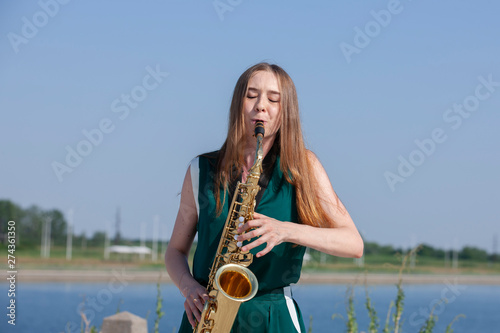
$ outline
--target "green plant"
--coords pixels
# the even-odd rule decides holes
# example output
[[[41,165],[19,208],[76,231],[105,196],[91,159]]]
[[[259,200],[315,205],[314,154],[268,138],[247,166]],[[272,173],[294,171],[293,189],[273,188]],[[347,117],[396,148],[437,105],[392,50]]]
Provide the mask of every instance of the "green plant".
[[[312,323],[313,319],[312,314],[309,318],[309,322],[308,333],[312,333]]]
[[[390,328],[389,324],[390,320],[390,315],[392,312],[392,308],[394,307],[394,303],[395,302],[391,301],[389,306],[387,314],[384,328],[383,333],[390,333]]]
[[[90,326],[90,322],[87,318],[85,314],[82,308],[82,310],[80,313],[82,319],[81,326],[81,333],[97,333],[97,330],[95,326]]]
[[[347,291],[346,294],[348,299],[347,308],[347,314],[348,318],[346,323],[347,325],[347,332],[350,333],[357,333],[358,331],[358,326],[355,314],[354,303],[354,290],[353,286],[350,286]]]
[[[368,331],[370,333],[376,333],[378,332],[379,324],[379,319],[378,319],[376,311],[371,302],[371,299],[368,290],[367,286],[365,284],[365,290],[366,300],[365,304],[367,309],[370,320]]]
[[[436,306],[436,305],[440,303],[437,303],[432,309],[426,321],[419,331],[419,333],[432,333],[432,332],[437,320],[437,317],[433,314]]]
[[[465,315],[461,314],[460,314],[456,316],[450,323],[447,327],[445,333],[453,333],[453,329],[451,328],[452,324],[460,318],[465,318]]]
[[[157,317],[155,321],[154,329],[154,333],[158,333],[159,323],[160,319],[164,316],[164,312],[162,312],[162,300],[160,287],[160,283],[158,280],[157,285],[157,298],[156,311]],[[161,276],[160,274],[160,278],[161,280]]]
[[[121,312],[120,307],[121,304],[123,304],[123,299],[119,298],[121,299],[119,300],[116,313],[120,313]]]
[[[402,315],[404,306],[404,299],[405,295],[402,286],[402,275],[403,271],[406,267],[407,260],[414,255],[417,250],[418,252],[419,246],[413,249],[403,257],[402,263],[399,271],[397,289],[397,294],[395,303],[395,312],[393,317],[394,327],[394,333],[399,333],[401,329],[401,324],[402,326],[401,319]]]

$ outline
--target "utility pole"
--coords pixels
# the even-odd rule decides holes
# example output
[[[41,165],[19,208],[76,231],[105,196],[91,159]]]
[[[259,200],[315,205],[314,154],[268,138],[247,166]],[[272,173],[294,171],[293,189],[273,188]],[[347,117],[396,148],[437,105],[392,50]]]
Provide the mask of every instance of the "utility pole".
[[[74,215],[73,209],[68,210],[68,215],[67,234],[67,241],[66,256],[66,260],[71,260],[72,258],[72,246],[73,226],[73,213]]]
[[[104,259],[107,260],[109,259],[110,255],[109,251],[110,243],[110,235],[112,234],[112,230],[111,223],[107,220],[104,222],[106,226],[105,232],[104,249]]]
[[[104,250],[104,259],[107,260],[109,259],[109,248],[110,246],[109,233],[107,229],[105,233]]]
[[[82,250],[86,250],[87,246],[87,240],[86,233],[84,230],[82,233],[82,237],[81,248]]]
[[[118,246],[121,240],[120,228],[121,224],[121,219],[120,208],[118,205],[117,209],[115,221],[116,232],[115,235],[114,244]]]
[[[496,261],[498,260],[497,255],[498,239],[497,234],[494,234],[493,239],[492,259],[494,259],[491,261]]]
[[[152,250],[152,261],[155,262],[157,261],[158,240],[159,226],[159,215],[155,215],[154,217],[153,224],[153,236],[152,241],[153,239]]]
[[[141,252],[139,256],[141,261],[145,259],[144,258],[145,254],[143,253],[144,247],[145,249],[146,226],[145,222],[141,222],[141,227],[140,240]]]
[[[451,250],[449,250],[449,245],[447,244],[444,251],[444,266],[445,268],[449,267],[450,258],[450,254]]]
[[[46,221],[47,220],[43,219],[41,231],[41,254],[40,252],[41,258],[45,258],[45,251],[46,245],[45,247],[46,239]]]
[[[161,229],[162,229],[162,233],[164,236],[164,237],[161,243],[162,243],[161,255],[164,256],[166,252],[167,246],[167,240],[169,235],[168,234],[167,227],[162,226]]]
[[[458,238],[455,238],[454,242],[455,244],[453,252],[453,258],[452,265],[453,269],[457,269],[458,267]]]
[[[47,236],[46,244],[47,248],[46,249],[46,257],[49,258],[50,258],[51,239],[51,226],[52,218],[49,217],[47,220],[47,229],[46,238]]]
[[[416,250],[417,238],[415,234],[414,233],[411,237],[411,241],[410,256],[410,268],[413,269],[415,268],[416,262]]]
[[[50,246],[51,230],[51,226],[52,218],[48,216],[44,218],[44,222],[42,226],[42,234],[41,257],[44,258],[49,258],[50,256]]]

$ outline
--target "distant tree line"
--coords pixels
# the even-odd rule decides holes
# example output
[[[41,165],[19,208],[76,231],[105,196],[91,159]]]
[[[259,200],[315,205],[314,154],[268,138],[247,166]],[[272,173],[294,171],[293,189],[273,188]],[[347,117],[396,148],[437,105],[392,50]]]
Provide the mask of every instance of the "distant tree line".
[[[459,260],[467,260],[483,262],[492,261],[499,261],[499,255],[494,253],[488,254],[485,250],[470,246],[466,246],[457,252]],[[389,245],[380,245],[374,242],[364,242],[364,255],[393,255],[407,253],[412,249],[395,248]],[[427,244],[420,244],[417,254],[420,257],[443,259],[447,255],[451,255],[451,250],[446,251],[446,250],[435,248]]]
[[[50,218],[51,230],[51,245],[60,246],[66,245],[67,233],[67,222],[63,214],[60,210],[54,209],[45,210],[35,205],[29,207],[25,209],[9,200],[0,200],[0,243],[5,244],[7,240],[7,236],[8,221],[12,220],[16,222],[16,247],[21,248],[34,248],[41,245],[41,241],[44,224]],[[98,231],[90,238],[83,233],[79,235],[73,235],[73,244],[77,246],[86,246],[91,247],[104,245],[105,232]]]
[[[66,244],[67,232],[67,223],[62,212],[56,209],[44,210],[34,205],[24,209],[18,205],[8,200],[0,200],[0,243],[6,244],[7,226],[7,222],[13,219],[16,223],[16,235],[17,239],[16,244],[17,247],[35,247],[40,246],[43,226],[46,219],[51,219],[51,245],[62,246]],[[467,260],[483,262],[490,261],[499,261],[499,254],[488,254],[485,250],[469,246],[467,246],[458,251],[458,258],[461,260]],[[379,245],[378,243],[365,241],[364,246],[364,252],[365,256],[387,255],[391,256],[406,253],[411,249],[396,248],[390,245]],[[79,235],[73,235],[73,245],[76,246],[100,247],[104,246],[105,237],[105,233],[101,231],[95,231],[92,237],[87,237],[84,232]],[[442,259],[447,255],[445,250],[436,248],[426,244],[419,246],[418,256],[422,257]],[[139,240],[121,240],[122,244],[132,244],[139,243]],[[316,256],[314,249],[312,255]]]
[[[51,243],[55,245],[61,245],[66,242],[66,226],[67,224],[63,215],[58,209],[44,210],[34,205],[26,209],[22,208],[16,204],[8,200],[0,200],[0,231],[2,242],[5,242],[5,236],[7,232],[7,222],[11,220],[15,221],[16,233],[16,247],[31,247],[35,245],[40,245],[42,234],[42,230],[44,223],[47,219],[51,219]]]

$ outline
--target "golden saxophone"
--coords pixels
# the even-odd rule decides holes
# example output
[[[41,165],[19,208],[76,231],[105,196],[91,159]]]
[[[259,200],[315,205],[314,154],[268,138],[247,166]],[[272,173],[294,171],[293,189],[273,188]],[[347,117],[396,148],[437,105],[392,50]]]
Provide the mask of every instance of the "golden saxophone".
[[[247,267],[253,260],[253,254],[241,250],[242,243],[237,241],[238,234],[236,230],[240,225],[253,218],[254,209],[256,204],[255,199],[260,189],[258,183],[262,170],[263,152],[262,143],[264,135],[264,122],[258,121],[255,128],[255,135],[257,139],[255,162],[250,170],[245,183],[238,182],[233,197],[220,241],[210,273],[207,291],[210,299],[205,302],[200,321],[192,332],[201,333],[226,333],[230,331],[241,303],[249,300],[256,295],[258,287],[258,282],[255,276]]]

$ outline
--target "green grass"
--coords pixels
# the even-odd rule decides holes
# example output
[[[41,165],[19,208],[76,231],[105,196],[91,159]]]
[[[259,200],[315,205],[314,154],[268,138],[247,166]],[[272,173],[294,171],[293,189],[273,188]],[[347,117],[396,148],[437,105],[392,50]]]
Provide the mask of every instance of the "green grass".
[[[133,257],[111,254],[109,260],[104,260],[104,247],[89,247],[82,249],[80,245],[73,248],[71,261],[66,261],[66,246],[52,246],[50,253],[50,258],[46,259],[40,257],[40,246],[28,248],[24,247],[18,247],[14,254],[16,258],[16,266],[21,269],[107,269],[116,265],[125,266],[130,269],[139,270],[164,270],[163,254],[159,252],[157,261],[153,263],[149,257],[142,260],[137,255]],[[335,272],[356,273],[397,273],[401,266],[403,258],[401,255],[365,255],[363,267],[358,267],[352,259],[329,256],[322,257],[313,255],[314,260],[303,264],[303,271],[307,273]],[[457,273],[466,274],[500,274],[500,262],[492,263],[460,260],[458,270],[449,266],[445,267],[445,261],[434,258],[417,257],[415,268],[406,268],[409,272],[417,274]],[[7,253],[6,245],[0,245],[0,253]],[[189,258],[191,264],[195,248],[193,248]],[[6,268],[6,262],[0,264],[1,269]]]

